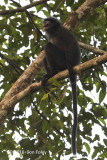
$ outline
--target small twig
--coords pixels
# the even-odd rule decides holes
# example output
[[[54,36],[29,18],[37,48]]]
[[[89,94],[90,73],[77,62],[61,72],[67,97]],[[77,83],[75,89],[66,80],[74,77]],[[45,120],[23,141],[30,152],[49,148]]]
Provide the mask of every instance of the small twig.
[[[31,24],[33,29],[38,32],[38,33],[44,37],[42,33],[38,28],[34,22],[30,13],[30,11],[29,13],[26,9],[25,12]],[[19,3],[13,0],[10,0],[17,5],[17,6],[22,7]]]
[[[17,12],[24,12],[25,10],[30,8],[44,3],[48,1],[46,0],[39,0],[41,1],[37,1],[23,7],[18,7],[20,8],[8,10],[0,11],[0,15],[14,14]]]
[[[0,52],[0,56],[3,60],[4,59],[14,68],[17,73],[21,75],[23,72],[23,70],[18,66],[10,59],[5,56],[1,53]]]

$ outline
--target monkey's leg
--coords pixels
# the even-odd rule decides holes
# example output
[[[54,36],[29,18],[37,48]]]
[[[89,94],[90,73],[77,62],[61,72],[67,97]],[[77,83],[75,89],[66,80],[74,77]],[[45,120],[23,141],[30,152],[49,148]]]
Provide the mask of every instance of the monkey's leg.
[[[44,46],[46,57],[44,60],[44,66],[46,74],[43,76],[42,80],[42,84],[45,85],[46,81],[57,73],[58,73],[58,70],[57,57],[58,59],[57,55],[62,51],[59,51],[57,47],[52,44],[52,43],[49,42]]]

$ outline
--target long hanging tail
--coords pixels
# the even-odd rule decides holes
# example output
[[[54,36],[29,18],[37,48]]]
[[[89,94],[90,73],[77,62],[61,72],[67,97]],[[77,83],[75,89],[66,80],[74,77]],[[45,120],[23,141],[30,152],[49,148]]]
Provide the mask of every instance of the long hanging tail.
[[[70,74],[70,78],[72,89],[73,104],[73,121],[74,119],[72,130],[72,151],[75,156],[76,153],[76,142],[77,128],[78,119],[77,116],[77,93],[76,82],[76,78],[75,74],[71,73]]]

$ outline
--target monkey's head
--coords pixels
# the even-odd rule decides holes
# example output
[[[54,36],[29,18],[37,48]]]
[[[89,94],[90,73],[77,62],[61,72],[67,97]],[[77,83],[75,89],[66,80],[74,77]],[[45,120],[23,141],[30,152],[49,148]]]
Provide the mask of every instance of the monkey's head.
[[[52,32],[54,30],[55,32],[55,28],[59,27],[60,25],[61,27],[61,23],[56,19],[52,17],[44,19],[43,24],[43,30],[48,33]]]

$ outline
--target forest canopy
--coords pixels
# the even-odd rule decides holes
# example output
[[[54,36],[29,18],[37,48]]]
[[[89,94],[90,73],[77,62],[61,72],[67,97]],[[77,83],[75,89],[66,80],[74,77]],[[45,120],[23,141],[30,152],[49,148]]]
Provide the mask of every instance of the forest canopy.
[[[43,160],[70,159],[74,160],[77,158],[83,160],[94,159],[102,160],[107,158],[107,97],[106,93],[107,93],[107,40],[106,34],[107,28],[107,0],[37,0],[39,1],[31,0],[3,0],[0,4],[0,129],[0,155],[1,159],[8,160],[12,158],[16,160],[24,159],[35,160],[39,159]],[[45,56],[44,51],[41,51],[43,46],[47,43],[47,38],[42,28],[43,19],[50,16],[54,17],[61,21],[64,27],[71,31],[75,35],[81,50],[81,64],[77,66],[73,67],[73,69],[77,74],[78,115],[77,144],[77,155],[73,156],[71,148],[71,135],[73,116],[72,107],[72,91],[70,88],[69,75],[67,70],[60,72],[50,79],[47,84],[45,91],[43,87],[42,88],[41,79],[45,72],[43,68],[43,60]]]

